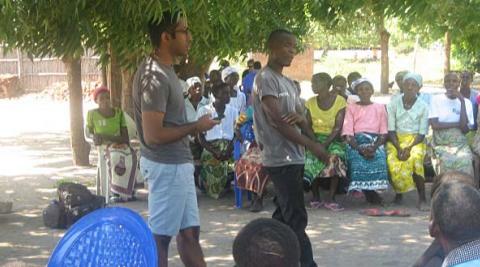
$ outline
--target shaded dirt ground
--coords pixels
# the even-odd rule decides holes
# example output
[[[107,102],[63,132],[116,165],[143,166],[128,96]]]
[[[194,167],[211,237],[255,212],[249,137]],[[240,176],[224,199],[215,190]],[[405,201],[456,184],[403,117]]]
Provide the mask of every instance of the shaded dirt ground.
[[[14,202],[13,213],[0,215],[0,266],[44,266],[57,242],[63,236],[64,231],[45,228],[42,222],[41,211],[55,196],[55,184],[60,180],[72,180],[81,182],[92,187],[96,171],[94,167],[79,168],[71,165],[68,129],[68,103],[56,102],[28,96],[13,100],[0,100],[0,124],[3,128],[0,132],[0,201],[9,200]],[[358,199],[340,197],[338,201],[342,201],[347,211],[336,213],[321,209],[308,209],[309,217],[308,233],[311,239],[316,260],[319,266],[410,266],[431,241],[427,231],[428,213],[415,211],[416,192],[412,192],[406,195],[404,208],[413,215],[407,218],[385,217],[367,217],[359,214],[360,209],[370,207]],[[231,247],[234,237],[241,227],[251,220],[258,217],[269,217],[273,210],[273,205],[270,197],[265,200],[266,207],[264,211],[256,214],[250,213],[247,208],[238,210],[233,207],[234,199],[232,193],[220,200],[213,200],[202,195],[198,196],[202,225],[201,242],[209,266],[233,266]],[[140,213],[146,218],[146,202],[142,200],[124,204]],[[182,266],[173,242],[170,253],[171,266]],[[392,192],[385,192],[385,199],[389,201],[393,198]],[[92,152],[92,163],[95,163],[95,156]],[[91,107],[91,103],[86,103],[86,107]],[[306,194],[307,201],[311,195]]]

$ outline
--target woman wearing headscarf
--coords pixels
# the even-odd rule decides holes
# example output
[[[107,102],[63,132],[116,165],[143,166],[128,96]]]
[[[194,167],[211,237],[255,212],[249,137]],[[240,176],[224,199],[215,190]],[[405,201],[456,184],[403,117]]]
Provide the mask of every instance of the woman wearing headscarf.
[[[375,190],[384,190],[388,188],[388,179],[385,150],[384,145],[388,131],[387,130],[387,113],[384,105],[372,102],[371,97],[374,92],[373,85],[367,78],[361,78],[352,83],[352,89],[358,94],[360,101],[356,103],[348,103],[346,110],[342,133],[346,140],[347,144],[347,167],[350,180],[349,191],[363,191],[368,201],[371,203],[381,204],[382,200]]]
[[[87,136],[92,136],[93,142],[97,146],[99,155],[98,160],[97,187],[97,194],[109,195],[106,189],[107,185],[114,194],[114,201],[128,200],[132,196],[135,183],[137,164],[137,158],[135,152],[129,145],[129,139],[127,127],[123,112],[122,110],[111,106],[110,99],[110,91],[104,86],[96,88],[92,95],[93,100],[98,104],[98,108],[88,111],[87,115],[86,126]]]
[[[229,105],[235,108],[239,113],[239,114],[245,112],[246,106],[246,97],[244,93],[240,91],[240,90],[237,84],[239,80],[239,75],[236,69],[232,67],[226,67],[226,68],[222,70],[221,77],[222,75],[222,80],[227,84],[228,84],[230,91],[230,101]]]
[[[473,176],[472,153],[466,135],[474,124],[472,104],[468,99],[465,99],[459,91],[460,79],[457,73],[451,72],[445,75],[444,81],[445,93],[433,96],[430,107],[429,114],[429,121],[433,131],[434,164],[437,175],[449,170],[455,170],[462,171]]]
[[[201,81],[199,77],[194,76],[186,80],[185,87],[185,106],[188,123],[195,122],[197,119],[197,111],[202,105],[207,105],[208,103],[202,95],[202,85]],[[199,178],[201,168],[201,164],[200,160],[203,149],[197,137],[198,136],[190,136],[190,147],[193,157],[195,168],[194,174],[196,186],[203,190]]]
[[[398,204],[402,199],[402,194],[418,188],[418,197],[417,208],[423,211],[428,209],[426,201],[424,179],[424,170],[423,165],[426,152],[425,136],[428,132],[428,107],[426,103],[418,98],[419,91],[422,86],[422,78],[419,74],[413,73],[407,73],[404,77],[402,82],[403,92],[399,97],[394,97],[391,102],[387,105],[389,141],[386,146],[387,152],[387,161],[392,184],[397,196],[395,200]]]
[[[202,132],[198,134],[198,140],[204,149],[201,158],[202,169],[201,176],[206,193],[217,200],[228,189],[230,173],[233,172],[232,164],[236,121],[238,117],[238,111],[233,107],[228,105],[230,98],[229,85],[222,83],[217,85],[213,86],[212,91],[215,101],[209,105],[199,108],[197,114],[198,119],[199,118],[209,113],[213,120],[219,120],[221,123],[206,132]]]

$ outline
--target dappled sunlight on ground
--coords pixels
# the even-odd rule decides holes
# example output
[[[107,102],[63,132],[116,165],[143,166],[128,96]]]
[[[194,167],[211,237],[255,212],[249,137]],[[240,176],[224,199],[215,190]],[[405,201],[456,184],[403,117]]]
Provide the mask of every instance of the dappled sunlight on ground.
[[[0,124],[5,125],[16,122],[16,126],[0,132],[0,201],[9,200],[14,202],[12,213],[0,215],[0,266],[44,266],[52,250],[65,231],[50,229],[43,226],[42,217],[42,210],[52,199],[56,198],[56,183],[60,181],[78,181],[94,189],[96,153],[92,149],[91,156],[92,167],[76,167],[72,165],[68,129],[68,105],[64,102],[33,101],[31,97],[10,101],[0,100],[0,114],[16,114],[12,117],[0,116]],[[311,240],[315,257],[319,266],[409,266],[431,242],[427,229],[428,221],[428,213],[415,210],[416,192],[411,192],[405,195],[405,210],[413,216],[404,218],[394,217],[369,217],[358,214],[361,209],[370,208],[363,199],[341,196],[337,199],[347,209],[342,212],[330,212],[324,209],[312,209],[308,207],[309,223],[307,230]],[[209,266],[233,266],[233,259],[231,253],[233,239],[241,228],[251,220],[261,217],[270,217],[274,209],[271,190],[265,201],[265,211],[250,214],[245,196],[245,208],[235,210],[233,192],[217,201],[200,194],[198,199],[201,212],[201,243]],[[120,204],[133,209],[147,219],[147,204],[144,197],[138,201]],[[182,266],[174,239],[169,250],[171,266]],[[386,192],[383,196],[389,203],[393,198],[392,192]],[[37,112],[26,112],[33,104],[38,107]],[[310,201],[310,194],[306,194],[306,202]],[[389,209],[400,208],[390,205]]]

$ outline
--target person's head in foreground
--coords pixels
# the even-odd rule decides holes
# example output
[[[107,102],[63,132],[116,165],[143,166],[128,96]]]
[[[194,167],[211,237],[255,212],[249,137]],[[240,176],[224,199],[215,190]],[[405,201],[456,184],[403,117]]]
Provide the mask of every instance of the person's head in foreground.
[[[311,81],[312,87],[312,91],[321,99],[323,99],[327,98],[330,92],[330,89],[332,85],[332,79],[329,74],[324,72],[320,72],[313,75]]]
[[[472,176],[463,172],[459,171],[448,171],[436,176],[435,176],[432,184],[431,191],[431,195],[432,199],[437,190],[440,186],[441,185],[448,182],[456,182],[463,183],[469,185],[474,186],[474,180]]]
[[[287,67],[291,65],[291,63],[297,52],[296,47],[296,38],[294,34],[286,30],[283,29],[273,30],[269,36],[267,42],[267,48],[269,52],[269,63],[273,63],[276,67]]]
[[[408,71],[404,70],[405,71],[400,71],[396,73],[395,77],[395,81],[400,90],[400,93],[403,93],[404,88],[404,84],[403,83],[405,75],[409,73]]]
[[[286,225],[276,220],[268,218],[260,218],[250,222],[239,232],[234,241],[233,246],[233,255],[236,267],[292,267],[299,266],[300,254],[298,240],[294,232]]]
[[[360,99],[360,100],[359,104],[363,104],[368,105],[366,104],[371,104],[371,97],[374,93],[374,90],[372,82],[369,79],[365,78],[360,78],[358,79],[352,83],[352,87],[353,91],[357,94]]]
[[[448,253],[455,249],[473,241],[480,241],[480,192],[472,186],[461,182],[450,181],[444,183],[439,186],[432,200],[432,204],[431,219],[429,227],[430,235],[438,239],[445,252]],[[449,254],[446,258],[448,261]]]

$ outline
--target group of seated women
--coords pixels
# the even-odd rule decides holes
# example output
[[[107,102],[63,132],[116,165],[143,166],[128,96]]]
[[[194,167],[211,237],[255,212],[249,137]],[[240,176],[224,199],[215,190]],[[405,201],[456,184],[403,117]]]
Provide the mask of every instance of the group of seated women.
[[[391,185],[396,193],[395,202],[401,202],[403,193],[418,189],[418,209],[426,210],[424,162],[427,150],[426,137],[429,133],[429,124],[433,132],[431,145],[433,162],[438,175],[450,170],[462,171],[473,176],[472,151],[466,136],[473,131],[474,115],[470,99],[463,96],[459,91],[460,79],[459,74],[451,72],[444,77],[445,92],[428,98],[430,103],[421,98],[419,91],[423,84],[421,75],[413,73],[405,73],[403,77],[402,92],[392,97],[388,106],[372,102],[371,98],[374,92],[373,84],[367,79],[358,77],[351,84],[352,93],[359,98],[355,101],[346,101],[347,95],[341,94],[342,90],[330,90],[333,82],[327,73],[316,73],[312,79],[312,88],[316,96],[306,101],[307,117],[316,140],[324,145],[330,154],[337,155],[342,162],[329,166],[307,153],[305,165],[305,177],[311,184],[313,196],[311,207],[324,207],[338,212],[344,208],[334,201],[336,192],[345,191],[357,195],[363,194],[368,202],[379,203],[383,201],[377,192],[385,190]],[[318,187],[323,184],[329,184],[329,194],[321,202]],[[328,177],[329,183],[321,182]]]
[[[388,105],[371,102],[374,91],[372,82],[353,72],[347,79],[340,75],[332,78],[326,73],[318,73],[312,76],[312,90],[316,95],[305,102],[305,116],[311,128],[305,134],[323,145],[329,154],[339,159],[324,163],[307,151],[305,161],[305,183],[312,193],[311,207],[340,211],[344,209],[335,199],[336,194],[348,192],[355,196],[364,196],[369,203],[380,204],[384,201],[378,193],[392,186],[396,193],[395,202],[401,202],[403,193],[418,189],[418,209],[426,210],[424,161],[429,148],[437,175],[449,170],[455,170],[474,175],[472,160],[480,139],[474,138],[469,142],[467,137],[475,130],[474,109],[476,102],[472,104],[472,97],[465,97],[464,86],[459,90],[462,78],[456,73],[448,73],[444,79],[445,93],[427,97],[419,92],[424,83],[420,74],[405,72],[398,80],[402,92],[392,97]],[[247,105],[245,96],[238,86],[239,73],[229,66],[221,72],[213,70],[206,85],[197,77],[187,79],[184,90],[188,121],[193,121],[207,113],[221,122],[209,131],[190,137],[190,143],[196,166],[195,176],[197,185],[211,197],[218,198],[228,191],[233,178],[235,141],[239,143],[238,151],[243,157],[236,156],[238,181],[240,186],[255,193],[253,211],[261,210],[261,202],[267,178],[261,171],[260,147],[255,143],[252,109]],[[93,136],[94,143],[99,146],[100,160],[107,159],[102,165],[112,164],[109,156],[114,152],[124,156],[118,157],[122,164],[118,164],[106,175],[99,170],[99,184],[104,185],[107,176],[114,182],[111,189],[116,195],[127,199],[132,196],[135,174],[121,170],[121,166],[136,164],[136,155],[129,145],[123,113],[109,105],[108,90],[100,87],[93,95],[100,108],[88,112],[87,129]],[[244,181],[242,174],[254,170],[253,181]],[[320,191],[322,187],[328,190],[328,194],[321,199]],[[429,135],[429,125],[433,131]]]

